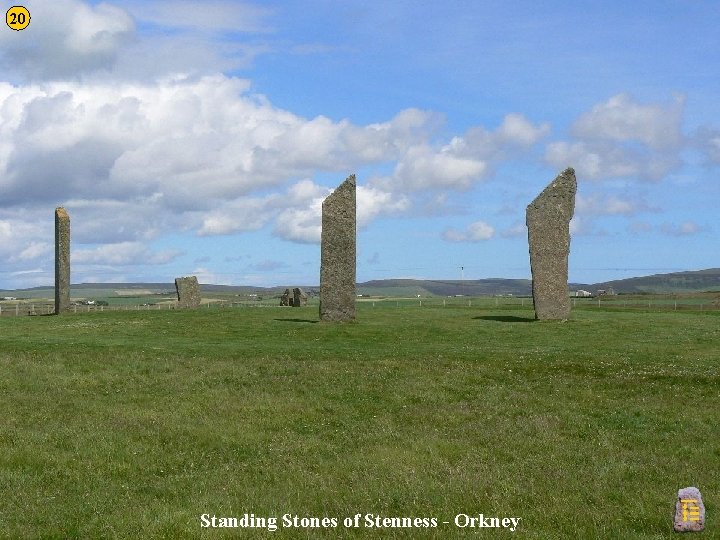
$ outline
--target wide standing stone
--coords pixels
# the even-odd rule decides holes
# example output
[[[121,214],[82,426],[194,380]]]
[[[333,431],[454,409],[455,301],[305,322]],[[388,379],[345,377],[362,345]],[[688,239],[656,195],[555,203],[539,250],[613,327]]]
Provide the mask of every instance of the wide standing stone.
[[[70,307],[70,219],[66,210],[62,206],[55,209],[55,314],[60,314],[68,311]]]
[[[356,279],[356,182],[355,175],[351,175],[330,195],[323,201],[322,208],[320,291],[320,319],[324,321],[349,321],[355,319]]]
[[[201,296],[198,281],[196,276],[176,278],[175,281],[176,290],[178,298],[178,308],[196,308],[200,306]]]
[[[674,530],[677,532],[698,532],[704,530],[705,518],[705,509],[699,489],[695,487],[687,487],[679,490],[675,506]]]
[[[536,320],[562,320],[568,318],[570,311],[570,301],[568,287],[568,259],[570,243],[569,223],[574,213],[577,185],[574,170],[570,167],[554,179],[528,206],[526,212],[526,222],[528,230],[529,251],[532,276],[532,289]]]

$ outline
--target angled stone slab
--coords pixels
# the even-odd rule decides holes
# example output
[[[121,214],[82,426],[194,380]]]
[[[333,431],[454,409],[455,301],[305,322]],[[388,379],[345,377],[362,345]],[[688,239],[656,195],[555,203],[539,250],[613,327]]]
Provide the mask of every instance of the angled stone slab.
[[[532,290],[536,320],[562,320],[568,318],[571,306],[568,289],[568,261],[570,242],[569,224],[574,212],[577,183],[573,168],[568,168],[555,178],[528,206],[526,212],[526,221],[528,232],[529,251],[532,277]]]
[[[201,297],[200,294],[199,284],[196,276],[188,276],[188,277],[175,278],[175,283],[178,300],[178,308],[196,308],[200,306]]]
[[[66,210],[62,206],[55,209],[55,314],[61,314],[70,310],[70,219]]]
[[[356,279],[356,182],[355,175],[351,175],[330,195],[323,201],[322,208],[320,291],[320,320],[325,321],[349,321],[355,319]]]

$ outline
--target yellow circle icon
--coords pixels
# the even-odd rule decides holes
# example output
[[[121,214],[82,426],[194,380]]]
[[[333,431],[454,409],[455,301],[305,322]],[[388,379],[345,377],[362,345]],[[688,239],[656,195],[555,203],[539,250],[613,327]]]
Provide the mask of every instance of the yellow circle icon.
[[[25,29],[30,23],[31,16],[27,8],[20,6],[12,6],[6,13],[6,24],[12,29],[18,31]]]

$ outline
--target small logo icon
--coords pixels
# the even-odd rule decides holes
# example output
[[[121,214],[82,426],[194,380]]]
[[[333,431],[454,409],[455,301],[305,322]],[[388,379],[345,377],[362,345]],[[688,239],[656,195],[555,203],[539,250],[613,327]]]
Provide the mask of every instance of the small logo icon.
[[[30,23],[31,16],[28,10],[23,6],[12,6],[6,13],[6,25],[13,30],[20,31],[25,29]]]
[[[697,503],[699,503],[697,499],[681,499],[680,500],[682,508],[683,521],[700,521],[700,508]]]

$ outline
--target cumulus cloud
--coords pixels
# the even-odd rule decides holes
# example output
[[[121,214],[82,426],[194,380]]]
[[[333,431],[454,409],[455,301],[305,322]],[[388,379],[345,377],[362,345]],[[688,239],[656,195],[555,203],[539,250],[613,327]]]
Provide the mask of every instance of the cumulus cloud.
[[[581,215],[586,216],[616,215],[631,216],[641,211],[645,211],[649,210],[648,205],[640,199],[634,200],[619,197],[616,195],[596,193],[588,195],[576,194],[576,212]]]
[[[92,6],[78,0],[36,0],[28,4],[32,14],[32,24],[21,33],[0,32],[0,67],[18,76],[33,79],[63,78],[72,77],[100,69],[112,67],[122,46],[131,40],[135,32],[134,20],[126,10],[107,3],[102,3]]]
[[[487,178],[492,172],[492,167],[502,160],[526,151],[548,134],[550,129],[548,124],[534,125],[520,114],[509,114],[495,130],[491,131],[480,126],[472,127],[462,136],[453,137],[447,144],[433,145],[426,140],[403,149],[391,176],[374,178],[372,183],[388,191],[413,192],[433,189],[462,191]]]
[[[711,163],[720,164],[720,130],[705,126],[699,129],[692,138],[692,144],[699,149]]]
[[[301,182],[289,190],[290,197],[284,199],[290,203],[289,207],[281,211],[278,217],[273,231],[275,235],[284,239],[304,243],[319,243],[321,235],[322,201],[333,191],[308,182]],[[381,215],[391,215],[406,211],[410,206],[409,199],[372,187],[359,185],[356,189],[357,209],[357,227],[364,227],[377,217]],[[304,194],[304,198],[299,197],[300,193]]]
[[[627,94],[619,94],[600,104],[595,105],[591,110],[581,115],[571,128],[571,134],[579,139],[592,140],[607,140],[621,142],[637,141],[655,150],[666,150],[677,149],[683,142],[681,127],[685,98],[677,95],[670,104],[638,104]]]
[[[453,242],[479,242],[491,239],[495,234],[495,229],[490,225],[482,221],[477,221],[472,223],[464,230],[460,230],[453,228],[449,228],[444,231],[442,236],[446,241]]]
[[[212,33],[221,32],[238,32],[251,33],[266,32],[272,30],[266,18],[273,13],[271,9],[247,3],[227,0],[174,0],[132,1],[122,3],[126,8],[138,18],[165,28],[196,30]]]
[[[677,96],[672,102],[664,104],[639,104],[626,94],[620,94],[582,114],[569,130],[575,141],[554,141],[547,145],[545,156],[546,161],[556,167],[574,166],[579,178],[593,180],[612,178],[632,178],[658,181],[681,164],[680,153],[685,141],[681,129],[685,99]]]
[[[692,221],[687,221],[680,224],[663,223],[660,227],[660,231],[664,234],[672,236],[688,236],[696,234],[701,231],[701,227],[696,223]]]
[[[501,232],[501,236],[504,238],[514,238],[527,236],[527,226],[523,223],[515,223],[515,224]]]
[[[153,252],[140,242],[121,242],[123,243],[101,245],[94,248],[74,250],[71,254],[71,260],[73,264],[131,265],[153,265],[170,263],[183,253],[176,250],[164,250],[157,252]]]

